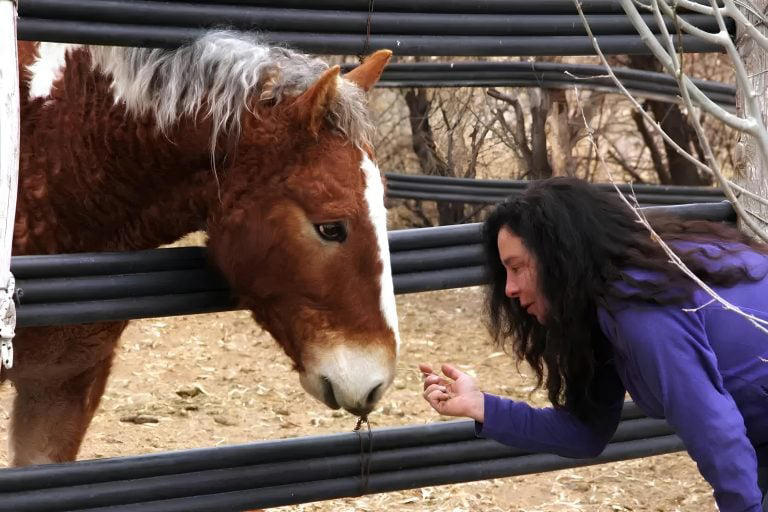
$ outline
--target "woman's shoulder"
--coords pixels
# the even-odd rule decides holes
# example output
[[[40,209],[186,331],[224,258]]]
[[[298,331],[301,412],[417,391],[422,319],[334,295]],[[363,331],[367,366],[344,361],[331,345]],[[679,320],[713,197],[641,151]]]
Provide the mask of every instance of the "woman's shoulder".
[[[681,343],[685,345],[700,345],[706,338],[706,329],[703,309],[691,308],[675,304],[640,303],[636,302],[627,302],[623,307],[614,307],[610,308],[602,306],[598,308],[598,319],[601,330],[615,350],[627,357],[631,354],[661,352],[669,350],[674,351],[676,346]]]

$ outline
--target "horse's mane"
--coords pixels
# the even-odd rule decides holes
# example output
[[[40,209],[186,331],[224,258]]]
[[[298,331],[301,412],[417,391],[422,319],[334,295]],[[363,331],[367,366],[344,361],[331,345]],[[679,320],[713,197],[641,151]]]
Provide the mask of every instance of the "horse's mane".
[[[280,102],[285,96],[296,96],[308,88],[329,66],[323,61],[282,47],[268,46],[257,36],[225,31],[213,31],[186,46],[173,50],[93,46],[89,47],[94,68],[112,76],[115,99],[124,101],[128,111],[138,115],[153,114],[160,131],[169,128],[183,115],[192,116],[202,114],[210,117],[213,123],[212,144],[224,132],[236,133],[240,127],[240,116],[253,97],[263,101]],[[370,144],[372,129],[363,92],[349,81],[339,80],[339,93],[329,110],[329,121],[360,147]]]

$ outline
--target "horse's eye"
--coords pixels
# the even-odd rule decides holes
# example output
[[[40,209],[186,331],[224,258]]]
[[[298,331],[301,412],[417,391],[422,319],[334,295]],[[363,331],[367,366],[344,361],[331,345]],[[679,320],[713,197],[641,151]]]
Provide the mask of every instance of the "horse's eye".
[[[345,241],[347,237],[347,233],[345,225],[341,222],[330,222],[328,223],[315,224],[315,228],[318,233],[324,240],[341,243]]]

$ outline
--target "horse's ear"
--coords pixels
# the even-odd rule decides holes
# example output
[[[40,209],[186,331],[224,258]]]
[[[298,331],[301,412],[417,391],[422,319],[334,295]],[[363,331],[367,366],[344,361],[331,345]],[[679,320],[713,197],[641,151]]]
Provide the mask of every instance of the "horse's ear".
[[[370,55],[358,66],[344,75],[344,78],[354,83],[366,92],[370,90],[379,79],[384,69],[389,62],[393,51],[384,49],[385,50],[379,50]]]
[[[337,94],[338,82],[340,67],[336,65],[327,70],[303,93],[297,98],[294,104],[297,110],[297,114],[300,122],[316,135],[319,131],[332,102]]]

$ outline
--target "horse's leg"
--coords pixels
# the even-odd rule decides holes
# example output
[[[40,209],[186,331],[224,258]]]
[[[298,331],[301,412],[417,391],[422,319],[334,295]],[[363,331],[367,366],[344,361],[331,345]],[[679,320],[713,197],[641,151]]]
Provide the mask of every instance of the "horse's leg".
[[[46,382],[39,380],[20,380],[15,383],[17,392],[13,408],[9,440],[12,464],[15,466],[63,462],[74,460],[104,391],[111,367],[112,355],[96,365],[76,376],[66,380],[57,382]]]

